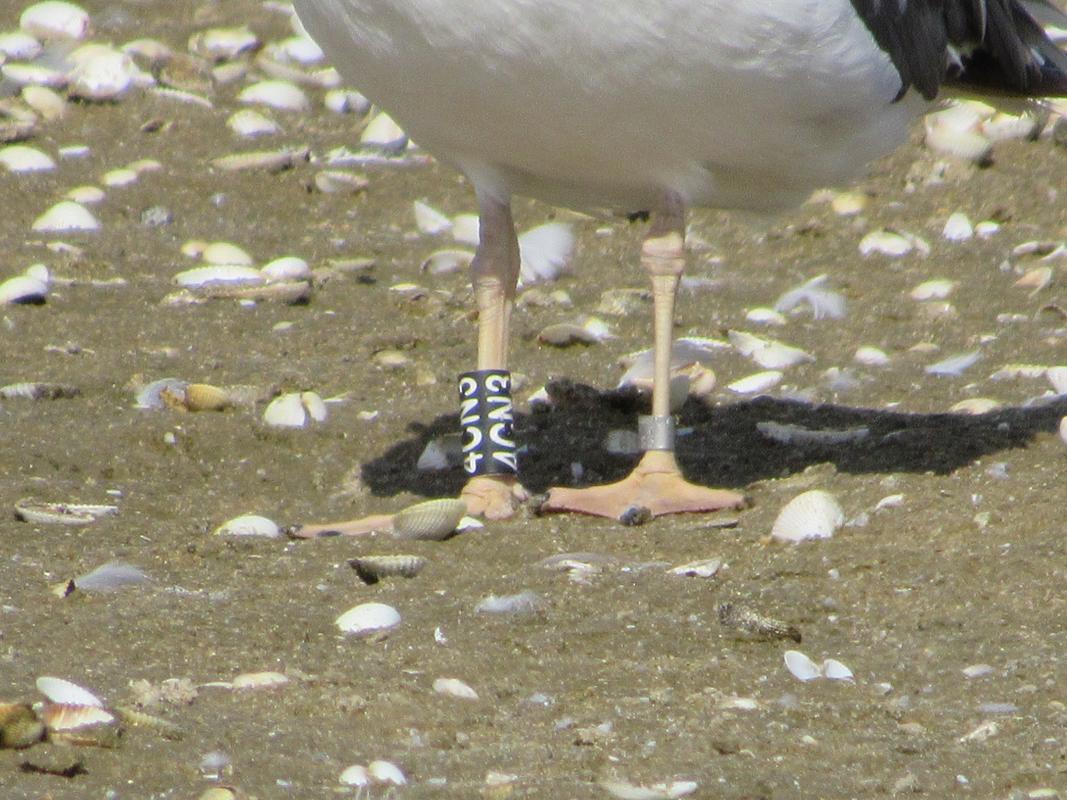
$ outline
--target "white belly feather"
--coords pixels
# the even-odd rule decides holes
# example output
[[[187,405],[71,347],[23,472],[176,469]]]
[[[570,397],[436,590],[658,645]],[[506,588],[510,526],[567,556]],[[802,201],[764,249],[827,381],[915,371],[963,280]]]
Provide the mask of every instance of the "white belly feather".
[[[633,210],[650,206],[664,189],[677,190],[693,204],[729,208],[767,209],[799,201],[814,187],[849,179],[869,161],[898,147],[923,104],[912,96],[893,104],[900,85],[898,74],[846,0],[296,0],[299,17],[348,81],[393,115],[420,144],[461,169],[484,191],[533,195],[557,203]]]

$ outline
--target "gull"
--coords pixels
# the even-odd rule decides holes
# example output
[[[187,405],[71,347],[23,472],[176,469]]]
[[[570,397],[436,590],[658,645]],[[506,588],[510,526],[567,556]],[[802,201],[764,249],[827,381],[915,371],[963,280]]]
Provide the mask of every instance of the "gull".
[[[651,414],[638,419],[643,455],[628,478],[606,486],[551,489],[543,508],[619,518],[636,507],[655,515],[740,508],[746,500],[736,492],[698,486],[683,478],[674,455],[674,423],[668,407],[674,301],[685,264],[685,216],[690,207],[770,211],[799,204],[816,188],[846,182],[905,141],[910,128],[944,90],[1029,98],[1067,94],[1067,55],[1053,44],[1035,18],[1067,28],[1067,17],[1047,0],[295,0],[298,18],[344,77],[399,123],[422,147],[466,174],[477,196],[481,238],[470,269],[479,315],[475,369],[459,378],[467,482],[462,495],[472,513],[506,518],[523,497],[511,432],[507,338],[521,260],[510,206],[513,195],[534,197],[561,206],[650,214],[651,222],[639,259],[652,282],[654,318],[654,383]],[[357,532],[359,522],[311,527],[304,531]]]

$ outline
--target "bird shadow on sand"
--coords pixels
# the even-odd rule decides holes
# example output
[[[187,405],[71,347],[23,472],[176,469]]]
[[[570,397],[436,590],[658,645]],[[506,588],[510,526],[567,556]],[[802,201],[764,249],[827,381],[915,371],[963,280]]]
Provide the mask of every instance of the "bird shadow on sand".
[[[985,456],[1025,447],[1040,434],[1055,431],[1067,410],[1066,396],[1026,407],[1006,407],[983,415],[909,413],[762,397],[721,406],[709,406],[690,398],[678,415],[677,459],[686,477],[701,484],[740,489],[753,482],[789,476],[815,464],[830,463],[841,473],[949,473]],[[574,463],[582,464],[582,485],[622,479],[637,461],[636,455],[612,455],[603,446],[611,430],[635,430],[637,414],[648,413],[647,398],[625,391],[600,391],[577,382],[559,381],[548,386],[554,405],[515,418],[515,434],[521,450],[521,479],[528,489],[539,494],[554,485],[574,485]],[[427,496],[456,495],[466,480],[454,453],[455,468],[436,471],[416,471],[415,464],[428,443],[455,434],[458,426],[455,414],[438,416],[430,425],[411,424],[411,437],[399,442],[382,455],[363,464],[362,481],[378,497],[406,491]],[[798,429],[813,431],[848,432],[835,442],[830,439],[782,442],[766,434],[767,423]]]

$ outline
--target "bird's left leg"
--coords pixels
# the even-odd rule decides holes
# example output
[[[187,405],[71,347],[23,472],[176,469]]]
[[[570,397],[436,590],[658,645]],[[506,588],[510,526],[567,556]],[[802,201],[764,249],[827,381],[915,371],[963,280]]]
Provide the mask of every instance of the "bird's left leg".
[[[479,192],[480,227],[479,244],[471,268],[472,282],[479,312],[477,370],[460,376],[461,425],[463,429],[464,467],[470,477],[461,494],[471,513],[497,519],[512,516],[517,505],[528,496],[517,478],[516,452],[511,430],[510,374],[507,370],[509,329],[520,269],[520,253],[509,201]]]
[[[691,484],[681,474],[674,455],[674,421],[669,410],[670,368],[675,299],[685,262],[684,244],[685,206],[677,195],[667,194],[653,220],[653,227],[643,244],[641,262],[652,281],[654,309],[654,367],[652,415],[639,420],[639,432],[645,454],[629,476],[613,484],[580,489],[552,488],[542,509],[548,511],[572,511],[620,519],[636,508],[646,510],[653,516],[683,512],[705,512],[741,507],[746,504],[744,496],[734,492]]]

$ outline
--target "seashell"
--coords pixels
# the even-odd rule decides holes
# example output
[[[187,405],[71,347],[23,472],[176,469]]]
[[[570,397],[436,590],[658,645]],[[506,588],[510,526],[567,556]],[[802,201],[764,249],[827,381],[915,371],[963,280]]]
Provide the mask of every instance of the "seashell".
[[[262,419],[266,424],[277,427],[304,427],[307,422],[307,413],[299,393],[287,393],[275,398],[266,408]]]
[[[380,633],[392,628],[399,624],[401,620],[400,614],[392,607],[383,603],[371,602],[358,605],[350,609],[338,617],[334,623],[344,632],[362,637]]]
[[[68,75],[68,94],[72,97],[94,101],[113,101],[125,94],[133,85],[133,78],[135,70],[132,60],[127,54],[103,45],[91,44],[80,48],[70,55],[75,66]]]
[[[763,436],[787,445],[831,447],[849,444],[864,440],[869,436],[870,430],[865,425],[846,429],[826,430],[811,429],[800,425],[779,423],[771,421],[758,422],[756,428]]]
[[[822,677],[822,671],[819,665],[802,652],[794,650],[789,650],[784,653],[784,658],[785,664],[790,673],[797,679],[805,682]]]
[[[940,111],[927,114],[924,120],[925,134],[925,144],[934,152],[978,164],[987,162],[991,156],[993,144],[989,138],[979,131],[979,127],[982,121],[982,115],[966,104],[958,104]]]
[[[207,244],[200,254],[200,258],[207,264],[216,265],[229,265],[250,266],[254,265],[254,260],[248,252],[239,246],[229,242],[219,241]]]
[[[468,513],[465,501],[455,499],[445,498],[420,502],[397,513],[393,519],[393,528],[395,537],[402,539],[442,540],[453,534],[462,518]]]
[[[1061,440],[1065,443],[1067,443],[1067,416],[1065,416],[1060,419],[1058,426],[1058,433]]]
[[[210,163],[212,167],[225,171],[264,170],[271,172],[279,172],[290,168],[300,161],[307,161],[308,151],[304,149],[285,149],[270,151],[252,151],[237,153],[213,159]]]
[[[725,385],[728,390],[738,394],[752,394],[766,391],[780,383],[784,376],[782,372],[777,370],[770,370],[754,373]]]
[[[538,226],[519,235],[518,240],[521,264],[519,285],[524,287],[537,283],[555,281],[568,267],[572,258],[576,241],[573,228],[566,223],[552,222]],[[459,241],[454,220],[453,235]]]
[[[323,399],[316,392],[307,391],[300,394],[301,401],[309,417],[316,422],[324,422],[327,417],[327,408]]]
[[[105,199],[106,193],[99,187],[87,185],[72,188],[63,196],[68,199],[83,205],[99,203]]]
[[[280,133],[282,129],[277,123],[257,111],[250,109],[242,109],[232,114],[227,120],[226,124],[233,132],[241,136],[250,138]]]
[[[855,216],[863,212],[869,206],[870,198],[866,193],[851,191],[842,192],[836,193],[831,201],[831,207],[835,214],[842,216]]]
[[[969,398],[959,402],[950,407],[950,413],[959,413],[971,415],[979,415],[991,412],[1001,407],[1001,403],[991,398]]]
[[[1028,270],[1023,276],[1014,282],[1013,287],[1031,289],[1030,295],[1031,297],[1039,292],[1051,284],[1054,273],[1052,267],[1039,267]]]
[[[15,173],[42,172],[54,170],[56,165],[53,159],[41,150],[25,145],[15,144],[0,148],[0,165]]]
[[[929,252],[929,246],[921,239],[912,235],[884,229],[879,229],[866,234],[860,241],[859,248],[861,255],[868,256],[875,253],[892,257],[900,257],[906,255],[916,249],[925,254]]]
[[[619,780],[602,780],[597,784],[611,795],[622,800],[672,800],[690,795],[699,788],[699,784],[692,781],[674,781],[645,786]]]
[[[82,39],[89,33],[90,21],[88,13],[73,3],[56,0],[47,0],[28,6],[22,13],[19,20],[19,27],[25,32],[43,40],[56,39]]]
[[[139,180],[139,176],[137,172],[131,169],[125,168],[110,170],[101,176],[101,183],[106,186],[112,188],[116,188],[128,186],[135,184]]]
[[[844,523],[844,514],[839,503],[833,495],[821,490],[812,490],[799,495],[784,506],[773,524],[771,534],[773,539],[789,542],[798,542],[810,539],[829,538]]]
[[[20,93],[21,98],[34,112],[47,121],[54,121],[59,119],[66,113],[68,106],[66,99],[48,86],[28,85],[23,87]]]
[[[1035,138],[1040,131],[1039,120],[1029,113],[1019,115],[997,112],[983,122],[980,127],[980,132],[993,142],[1016,140],[1023,140]]]
[[[306,280],[311,278],[311,270],[308,264],[304,259],[294,256],[283,256],[269,262],[260,269],[260,273],[269,281],[279,281]]]
[[[254,267],[230,264],[198,267],[177,273],[172,280],[179,285],[186,288],[198,288],[220,284],[237,285],[258,285],[265,282],[264,276]]]
[[[475,690],[463,681],[453,678],[439,678],[434,680],[432,687],[434,692],[462,699],[471,700],[478,700],[479,696]]]
[[[177,378],[163,378],[149,383],[138,389],[135,398],[135,407],[142,409],[158,409],[164,407],[163,396],[165,392],[174,395],[183,396],[188,383]]]
[[[713,577],[718,573],[722,566],[722,559],[714,558],[710,558],[691,562],[667,570],[671,574],[687,577],[695,577],[708,578]]]
[[[52,503],[43,502],[25,498],[15,504],[14,509],[16,518],[26,522],[44,524],[87,525],[103,517],[118,514],[118,507],[111,505]]]
[[[954,355],[930,365],[926,366],[924,370],[927,374],[947,376],[959,376],[967,369],[978,361],[982,355],[980,349],[966,353]]]
[[[72,385],[38,382],[23,382],[0,387],[0,399],[17,399],[44,400],[67,399],[79,396],[81,392],[79,388]]]
[[[912,289],[909,293],[910,298],[917,301],[925,301],[933,299],[944,299],[950,296],[958,285],[958,282],[945,279],[934,279],[923,282]]]
[[[426,203],[416,200],[413,204],[413,210],[416,227],[422,233],[428,235],[437,235],[449,231],[452,227],[452,220],[446,215]]]
[[[977,235],[983,239],[989,239],[998,233],[1001,229],[1001,225],[995,221],[989,220],[976,223],[974,230]]]
[[[113,561],[102,565],[81,576],[75,578],[70,582],[75,589],[90,592],[108,592],[134,585],[139,585],[147,582],[151,579],[140,569],[132,565],[117,561]]]
[[[372,779],[380,783],[393,785],[396,786],[405,785],[407,781],[406,777],[400,768],[395,764],[391,762],[383,760],[374,760],[367,767],[368,773]]]
[[[228,391],[220,387],[208,384],[196,383],[190,383],[185,387],[184,405],[187,410],[192,412],[203,411],[219,411],[230,407],[234,403]]]
[[[315,174],[314,184],[317,189],[324,193],[357,193],[366,189],[370,184],[368,178],[363,175],[356,173],[339,170],[324,170]]]
[[[45,303],[49,290],[49,283],[24,274],[8,279],[0,284],[0,305],[40,305]]]
[[[281,58],[299,63],[306,66],[316,64],[325,60],[325,54],[315,41],[307,35],[295,35],[276,42],[272,46],[277,55]]]
[[[46,233],[62,233],[76,231],[95,231],[100,229],[100,223],[87,208],[77,203],[69,200],[64,200],[54,205],[32,223],[32,231]]]
[[[224,523],[214,530],[214,535],[244,536],[258,536],[270,538],[277,538],[281,536],[281,530],[277,524],[268,518],[258,515],[249,514],[236,517]]]
[[[338,779],[340,783],[350,786],[363,787],[369,786],[371,782],[370,774],[365,766],[356,764],[349,767],[342,771]]]
[[[368,113],[372,107],[370,101],[359,92],[347,89],[330,89],[324,96],[324,106],[329,110],[338,114],[344,114],[353,113],[361,115]]]
[[[7,60],[17,61],[32,61],[42,53],[43,47],[39,40],[25,31],[11,31],[0,34],[0,62],[5,56]]]
[[[566,347],[577,343],[588,344],[593,344],[602,340],[584,326],[571,323],[559,323],[547,326],[539,332],[537,338],[539,342],[558,347]]]
[[[298,85],[286,80],[264,80],[253,84],[242,90],[237,96],[237,101],[242,103],[264,105],[278,110],[298,112],[304,112],[310,110],[310,102],[304,91]]]
[[[762,338],[742,331],[729,331],[728,336],[731,343],[741,355],[750,358],[760,366],[770,370],[781,369],[801,363],[814,361],[814,357],[799,349],[774,340]]]
[[[832,658],[824,659],[822,666],[822,671],[823,677],[832,680],[838,680],[850,682],[854,680],[854,676],[851,670],[841,662]]]
[[[434,275],[449,274],[469,268],[475,254],[469,250],[452,249],[442,249],[432,253],[420,264],[420,269]]]
[[[273,688],[289,683],[289,678],[281,673],[273,671],[243,673],[234,677],[232,681],[232,688],[236,690]]]
[[[948,217],[942,231],[942,235],[946,240],[958,242],[970,240],[974,235],[975,231],[970,220],[967,215],[961,212],[955,212]]]
[[[1045,370],[1045,375],[1051,384],[1056,394],[1067,394],[1067,367],[1060,366],[1050,367]]]
[[[454,241],[472,246],[478,246],[480,239],[480,219],[477,214],[469,213],[463,213],[455,216],[452,220],[452,236]]]
[[[490,595],[482,599],[475,607],[475,612],[479,613],[500,614],[529,614],[538,611],[542,606],[543,602],[541,597],[533,591],[527,590],[513,595]]]
[[[807,304],[811,309],[813,317],[818,320],[827,318],[834,319],[843,319],[846,314],[846,304],[844,296],[825,287],[829,275],[822,274],[783,294],[775,303],[775,310],[787,313],[802,304]]]
[[[230,787],[222,786],[215,786],[207,789],[200,795],[198,796],[197,800],[238,800],[238,795],[236,790]]]
[[[119,731],[118,720],[113,714],[103,708],[85,705],[71,705],[55,703],[47,703],[37,712],[44,725],[49,740],[57,743],[106,747],[114,747],[118,743]]]
[[[411,555],[385,555],[383,556],[365,556],[352,559],[348,562],[355,570],[360,579],[368,585],[372,585],[387,577],[395,577],[414,578],[421,572],[427,562],[423,557]]]
[[[746,320],[756,324],[781,326],[786,324],[787,321],[784,315],[775,309],[764,307],[758,307],[746,311]]]
[[[17,86],[41,86],[55,88],[61,88],[67,85],[67,76],[64,72],[38,64],[10,63],[0,67],[0,74],[8,81]]]
[[[41,676],[36,681],[36,686],[39,692],[54,704],[69,706],[77,706],[94,707],[103,709],[104,703],[90,691],[65,679],[47,676]]]
[[[406,148],[408,141],[407,135],[387,113],[380,112],[370,120],[363,130],[360,139],[361,145],[390,152],[399,152]]]
[[[853,359],[857,362],[869,366],[882,366],[888,364],[890,360],[888,355],[880,349],[872,346],[862,346],[856,350]]]
[[[254,49],[259,46],[259,39],[250,29],[243,27],[217,28],[197,32],[190,37],[188,44],[188,50],[194,54],[203,58],[216,61],[232,59],[244,52]]]
[[[28,747],[42,740],[46,728],[29,705],[18,703],[0,703],[0,749],[8,748],[17,749]]]

